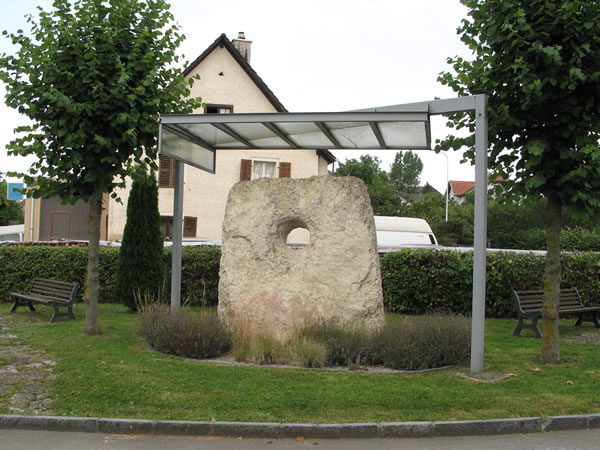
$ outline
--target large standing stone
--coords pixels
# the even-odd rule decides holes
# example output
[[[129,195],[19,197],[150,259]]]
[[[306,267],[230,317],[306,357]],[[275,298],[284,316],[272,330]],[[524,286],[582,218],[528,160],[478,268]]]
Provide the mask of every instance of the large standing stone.
[[[223,226],[223,244],[221,257],[218,312],[221,318],[229,325],[242,318],[255,330],[283,337],[306,321],[335,319],[348,324],[363,326],[371,330],[381,328],[384,318],[381,279],[373,214],[365,184],[359,178],[323,176],[306,179],[262,179],[237,183],[230,191]],[[304,227],[310,231],[310,242],[305,248],[295,249],[286,245],[286,239],[291,230]]]

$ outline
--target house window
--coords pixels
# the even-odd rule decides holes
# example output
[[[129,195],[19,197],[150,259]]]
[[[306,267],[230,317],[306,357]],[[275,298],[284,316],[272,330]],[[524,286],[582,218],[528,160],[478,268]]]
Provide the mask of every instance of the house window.
[[[163,236],[163,237],[168,238],[172,238],[173,232],[173,217],[171,216],[161,216],[160,225],[160,229]]]
[[[197,217],[185,216],[183,224],[183,237],[186,238],[186,237],[195,238],[197,233]],[[163,237],[171,239],[173,236],[173,216],[161,216],[160,229]]]
[[[267,178],[274,178],[275,176],[276,163],[267,161],[253,161],[252,179]]]
[[[175,160],[171,158],[164,156],[160,156],[159,163],[159,179],[158,184],[160,188],[174,188],[174,172]]]
[[[205,113],[208,114],[231,114],[233,111],[233,106],[231,105],[206,105],[205,108]]]
[[[249,160],[241,160],[240,173],[240,181],[248,181],[252,179],[267,178],[273,178],[277,177],[282,178],[291,178],[291,162],[282,162],[278,163],[273,161]]]

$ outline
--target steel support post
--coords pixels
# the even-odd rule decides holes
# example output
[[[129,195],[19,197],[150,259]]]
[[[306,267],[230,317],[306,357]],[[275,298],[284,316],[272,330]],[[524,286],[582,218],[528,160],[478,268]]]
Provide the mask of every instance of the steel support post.
[[[172,247],[172,266],[171,289],[171,312],[174,313],[180,311],[181,299],[181,277],[182,255],[183,223],[183,196],[184,174],[184,163],[175,159],[174,186],[173,228]]]
[[[471,373],[477,374],[483,372],[484,340],[485,313],[486,271],[487,223],[487,199],[488,175],[487,171],[488,125],[486,110],[487,102],[487,95],[476,95],[476,118],[475,141],[476,154],[475,175],[475,202],[474,235],[473,276],[472,316],[471,353]]]

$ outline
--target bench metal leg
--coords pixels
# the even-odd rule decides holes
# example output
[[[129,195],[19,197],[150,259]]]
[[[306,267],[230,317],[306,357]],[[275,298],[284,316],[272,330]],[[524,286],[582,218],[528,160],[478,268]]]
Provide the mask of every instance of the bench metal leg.
[[[54,307],[54,312],[50,320],[49,319],[49,323],[53,323],[60,315],[60,313],[57,307]]]
[[[76,320],[76,319],[72,311],[72,306],[69,306],[68,309],[68,313],[67,313],[71,320]]]
[[[67,312],[60,312],[59,308],[55,306],[54,308],[54,312],[50,320],[49,319],[49,323],[51,323],[55,322],[57,318],[65,316],[65,317],[69,317],[72,320],[76,320],[76,319],[72,311],[72,306],[69,306]]]
[[[537,338],[541,338],[542,334],[537,324],[538,318],[533,318],[531,324],[527,324],[524,322],[525,318],[519,318],[518,324],[513,333],[513,336],[518,336],[519,338],[521,333],[522,329],[529,329],[533,330]]]
[[[596,311],[593,312],[588,314],[584,313],[579,314],[579,316],[575,326],[579,326],[584,322],[591,322],[594,324],[595,328],[600,328],[600,324],[598,320],[597,313]]]
[[[31,302],[29,301],[25,303],[22,303],[18,300],[20,299],[16,299],[12,307],[9,312],[9,313],[13,313],[19,306],[28,306],[30,311],[35,311],[35,309]]]

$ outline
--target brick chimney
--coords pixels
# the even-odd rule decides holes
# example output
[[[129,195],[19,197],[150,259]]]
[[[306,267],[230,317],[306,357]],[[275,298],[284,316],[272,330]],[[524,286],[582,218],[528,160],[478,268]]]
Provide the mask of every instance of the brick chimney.
[[[246,40],[244,32],[239,32],[237,39],[233,39],[232,42],[233,45],[247,62],[250,63],[251,47],[252,41]]]

